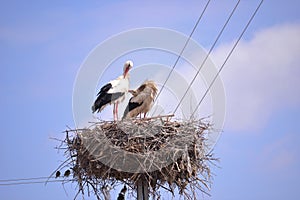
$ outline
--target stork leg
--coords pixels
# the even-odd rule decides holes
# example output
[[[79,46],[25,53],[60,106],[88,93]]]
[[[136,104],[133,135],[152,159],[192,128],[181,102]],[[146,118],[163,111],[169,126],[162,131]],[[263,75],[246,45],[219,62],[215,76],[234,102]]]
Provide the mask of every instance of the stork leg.
[[[116,121],[116,104],[114,103],[113,109],[113,113],[114,121]]]
[[[144,113],[144,118],[146,118],[146,116],[147,112]]]
[[[118,120],[118,101],[116,104],[116,120]]]

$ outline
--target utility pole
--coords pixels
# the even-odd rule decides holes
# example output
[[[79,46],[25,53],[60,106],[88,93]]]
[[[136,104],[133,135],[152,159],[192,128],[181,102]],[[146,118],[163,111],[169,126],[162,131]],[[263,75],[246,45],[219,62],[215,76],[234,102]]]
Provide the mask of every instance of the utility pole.
[[[145,178],[144,176],[141,176],[138,181],[137,184],[137,200],[149,200],[149,190],[148,183]]]

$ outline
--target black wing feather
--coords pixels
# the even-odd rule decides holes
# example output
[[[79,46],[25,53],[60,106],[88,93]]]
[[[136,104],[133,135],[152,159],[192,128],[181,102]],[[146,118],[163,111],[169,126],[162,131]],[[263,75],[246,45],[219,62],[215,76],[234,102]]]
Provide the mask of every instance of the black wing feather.
[[[126,117],[129,112],[142,105],[143,102],[139,103],[135,102],[131,102],[131,101],[133,97],[129,100],[129,102],[124,112],[123,117],[124,119]]]
[[[100,90],[97,95],[97,96],[101,94],[102,93],[107,93],[109,90],[110,89],[112,88],[112,84],[111,83],[107,83],[109,84],[104,85]]]
[[[111,83],[108,83],[100,89],[99,93],[96,95],[98,96],[93,105],[92,108],[93,113],[97,111],[99,112],[102,108],[104,106],[116,100],[125,94],[124,92],[108,93],[107,93],[112,87]]]

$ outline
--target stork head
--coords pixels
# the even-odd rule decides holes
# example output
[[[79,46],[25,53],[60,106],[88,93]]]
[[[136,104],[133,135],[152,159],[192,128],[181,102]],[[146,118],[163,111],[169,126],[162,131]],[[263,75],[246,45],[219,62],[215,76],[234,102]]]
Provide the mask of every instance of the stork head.
[[[133,95],[133,96],[137,96],[138,92],[135,90],[129,90],[127,91]]]
[[[123,76],[126,77],[129,71],[133,66],[133,62],[130,60],[129,60],[125,62],[124,67],[124,71]]]

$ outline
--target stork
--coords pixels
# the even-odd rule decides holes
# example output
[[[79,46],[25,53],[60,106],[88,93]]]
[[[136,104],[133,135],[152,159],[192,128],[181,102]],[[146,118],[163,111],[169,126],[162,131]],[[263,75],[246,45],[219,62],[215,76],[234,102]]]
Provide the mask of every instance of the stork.
[[[128,91],[129,87],[129,71],[133,66],[133,62],[131,61],[126,61],[124,65],[123,71],[123,75],[120,76],[116,79],[111,81],[105,85],[101,88],[97,95],[97,98],[94,103],[92,107],[92,112],[101,112],[106,106],[110,104],[114,104],[113,111],[114,121],[118,120],[118,104],[125,100],[125,95]]]
[[[145,119],[147,113],[152,107],[158,90],[156,84],[152,81],[145,81],[138,89],[134,90],[129,90],[129,91],[133,96],[129,101],[129,102],[124,112],[123,119],[129,118],[133,118],[139,115],[140,114],[144,113],[144,117]]]

